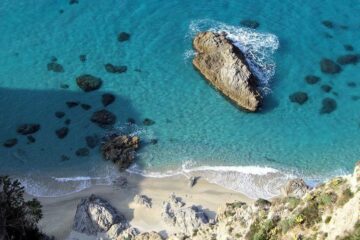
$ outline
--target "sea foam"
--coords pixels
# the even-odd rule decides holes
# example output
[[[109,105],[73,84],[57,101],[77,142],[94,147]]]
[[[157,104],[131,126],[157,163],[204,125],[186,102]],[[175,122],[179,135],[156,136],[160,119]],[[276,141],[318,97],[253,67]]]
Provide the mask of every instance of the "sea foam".
[[[269,33],[262,33],[251,29],[238,26],[233,26],[217,21],[206,19],[195,20],[190,23],[189,27],[189,31],[185,38],[192,38],[198,33],[204,31],[221,32],[225,32],[230,40],[243,52],[250,67],[260,81],[261,87],[266,94],[270,89],[269,87],[270,81],[275,74],[276,64],[273,58],[274,53],[279,47],[279,41],[276,35]],[[194,55],[193,51],[188,49],[184,54],[185,59],[188,59]]]

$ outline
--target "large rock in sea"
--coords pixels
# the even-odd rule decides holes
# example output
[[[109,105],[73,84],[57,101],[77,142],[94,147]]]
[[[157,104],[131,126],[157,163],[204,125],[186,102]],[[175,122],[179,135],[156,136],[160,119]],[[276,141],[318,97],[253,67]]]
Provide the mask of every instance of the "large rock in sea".
[[[91,195],[90,197],[82,199],[80,203],[78,204],[74,220],[73,229],[75,231],[89,235],[97,235],[97,233],[106,232],[115,228],[121,231],[126,229],[130,226],[124,216],[117,212],[117,210],[113,207],[105,200],[95,195]]]
[[[243,53],[227,38],[225,33],[203,32],[196,36],[193,42],[193,46],[197,53],[193,61],[194,66],[198,69],[211,84],[223,94],[234,102],[239,106],[249,111],[255,112],[259,108],[262,98],[260,93],[257,88],[259,82],[256,76],[252,73]]]
[[[139,137],[135,136],[119,135],[120,136],[115,135],[110,137],[101,147],[101,151],[104,159],[106,160],[110,160],[118,166],[120,170],[125,170],[131,165],[134,160],[136,155],[136,151],[139,147],[139,143],[140,141]]]

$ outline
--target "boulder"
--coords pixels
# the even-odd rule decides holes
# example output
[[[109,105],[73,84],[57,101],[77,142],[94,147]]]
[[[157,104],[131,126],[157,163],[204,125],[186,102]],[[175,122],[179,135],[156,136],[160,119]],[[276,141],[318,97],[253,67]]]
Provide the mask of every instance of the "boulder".
[[[147,195],[142,195],[136,194],[134,198],[134,202],[139,205],[149,208],[153,207],[152,206],[152,199],[146,196]]]
[[[332,22],[328,20],[324,20],[323,22],[322,20],[322,24],[326,27],[332,29],[330,28],[334,28],[334,26],[333,22]]]
[[[109,111],[105,109],[101,110],[100,110],[93,113],[90,120],[94,123],[103,128],[106,128],[115,124],[116,120],[116,116],[112,113]]]
[[[336,110],[337,106],[337,104],[335,100],[331,98],[324,98],[322,102],[322,106],[320,110],[320,114],[328,114]]]
[[[96,235],[99,233],[106,232],[110,230],[112,235],[119,234],[125,229],[129,227],[128,223],[124,216],[121,214],[105,200],[95,195],[92,195],[89,197],[81,199],[80,203],[78,204],[74,219],[73,230],[82,233],[89,235]]]
[[[127,71],[127,67],[125,66],[116,66],[112,64],[108,63],[104,65],[106,71],[110,73],[123,73]]]
[[[337,63],[342,65],[351,64],[356,64],[360,59],[360,57],[358,55],[354,54],[347,54],[349,55],[344,55],[337,58]]]
[[[354,49],[354,47],[353,46],[349,44],[345,44],[344,47],[345,50],[348,51],[353,51]]]
[[[82,75],[77,77],[76,80],[77,85],[85,92],[88,92],[96,90],[100,88],[102,84],[102,80],[101,79],[96,77],[89,74],[84,74]]]
[[[91,109],[91,105],[87,104],[83,104],[79,105],[82,106],[80,107],[86,111],[90,110]]]
[[[189,179],[189,184],[188,182],[189,187],[194,187],[192,186],[196,185],[197,182],[200,177],[196,176],[191,176]]]
[[[333,88],[329,85],[325,84],[321,86],[321,89],[325,92],[327,93],[331,91],[332,89]]]
[[[121,42],[127,41],[129,40],[131,35],[129,33],[125,32],[120,32],[118,35],[118,41]]]
[[[84,148],[81,148],[77,149],[75,153],[77,157],[78,156],[81,157],[85,157],[89,155],[90,152],[88,148],[82,147]]]
[[[15,138],[10,138],[12,139],[7,139],[3,144],[4,147],[10,148],[14,146],[18,143],[18,140]]]
[[[316,76],[312,75],[309,75],[305,77],[305,80],[307,83],[313,85],[311,84],[315,84],[320,81],[320,78]]]
[[[170,197],[168,201],[164,202],[162,211],[161,215],[164,222],[169,225],[178,229],[181,233],[192,234],[193,230],[197,229],[204,224],[208,223],[208,218],[206,214],[202,210],[195,206],[191,206],[187,207],[185,205],[181,200],[181,199],[177,197],[173,193]]]
[[[242,108],[253,112],[259,109],[262,98],[259,91],[257,89],[259,81],[256,76],[252,73],[243,53],[227,38],[225,33],[203,32],[196,36],[193,42],[193,46],[197,53],[192,61],[194,65],[215,88]]]
[[[240,25],[244,26],[245,27],[255,29],[259,27],[260,26],[259,22],[258,22],[254,20],[249,19],[245,19],[241,21],[240,20]]]
[[[55,117],[59,118],[59,119],[64,117],[65,116],[65,112],[64,112],[59,111],[55,112]]]
[[[79,105],[80,103],[77,101],[67,101],[66,104],[68,107],[69,108],[73,108]]]
[[[87,146],[92,149],[96,147],[99,143],[99,139],[97,135],[88,135],[90,136],[86,136],[85,139]]]
[[[143,124],[146,126],[150,126],[155,124],[155,121],[151,119],[147,118],[146,117],[143,121]]]
[[[87,58],[86,55],[82,54],[83,55],[79,55],[79,59],[81,62],[85,62]]]
[[[55,62],[51,62],[47,64],[47,69],[48,71],[52,71],[58,73],[64,72],[64,69],[62,65],[58,63]]]
[[[135,136],[120,135],[116,135],[110,137],[106,142],[102,144],[101,149],[102,155],[105,160],[110,160],[118,166],[119,170],[123,171],[129,167],[133,162],[136,156],[136,151],[139,147],[139,143],[140,141],[139,137]]]
[[[64,127],[57,129],[55,132],[58,138],[61,139],[62,139],[66,137],[69,131],[69,128],[67,127]]]
[[[115,100],[116,99],[114,95],[109,93],[105,93],[104,95],[103,93],[101,100],[104,107],[105,107],[113,103]]]
[[[148,232],[142,233],[136,236],[135,236],[134,240],[161,240],[163,239],[161,235],[159,233],[152,231],[153,232]]]
[[[296,178],[298,179],[293,179],[289,180],[285,186],[282,189],[283,194],[288,197],[293,197],[300,198],[306,194],[309,190],[309,188],[306,184],[304,180],[302,179]]]
[[[24,135],[32,134],[40,130],[40,124],[23,124],[17,127],[17,133]]]
[[[291,102],[298,103],[299,105],[303,105],[308,99],[308,97],[307,93],[299,91],[300,92],[296,92],[290,95],[289,98]]]
[[[342,69],[341,68],[340,66],[330,59],[325,58],[321,60],[320,65],[321,71],[324,73],[331,74],[335,74],[340,73]]]

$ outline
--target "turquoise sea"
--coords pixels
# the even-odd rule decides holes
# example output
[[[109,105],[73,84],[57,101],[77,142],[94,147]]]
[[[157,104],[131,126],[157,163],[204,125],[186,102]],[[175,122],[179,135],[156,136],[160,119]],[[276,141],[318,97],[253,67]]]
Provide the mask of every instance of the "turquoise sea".
[[[360,0],[335,1],[331,0],[314,1],[268,0],[196,0],[169,1],[153,0],[77,0],[1,0],[0,5],[0,125],[0,174],[9,174],[21,179],[29,193],[39,196],[57,196],[80,190],[95,184],[109,184],[118,174],[112,165],[102,161],[98,148],[90,149],[87,157],[76,156],[76,150],[86,146],[85,136],[104,136],[109,131],[98,127],[89,120],[94,111],[102,109],[101,94],[113,93],[117,100],[105,108],[117,115],[116,128],[140,135],[143,141],[136,163],[130,170],[147,176],[158,177],[179,173],[189,174],[195,172],[211,181],[242,192],[252,197],[269,197],[277,193],[279,186],[290,177],[301,176],[311,183],[320,181],[335,175],[349,173],[360,155],[360,64],[341,65],[342,71],[337,74],[323,74],[320,69],[320,61],[324,58],[335,60],[340,56],[360,53]],[[192,66],[192,38],[198,31],[210,30],[227,32],[247,54],[248,60],[262,66],[257,73],[263,82],[264,105],[259,113],[247,113],[234,106],[212,88]],[[103,84],[99,90],[86,94],[77,87],[75,79],[82,74],[90,74],[103,79]],[[40,123],[41,129],[32,135],[36,140],[17,134],[16,127],[25,123]],[[337,107],[332,113],[319,114],[324,98],[335,99]],[[306,92],[310,98],[302,105],[291,102],[288,96],[298,91]],[[108,63],[127,67],[126,73],[108,73],[103,66]],[[63,72],[48,71],[47,66],[55,58],[63,67]],[[239,23],[244,20],[256,20],[260,25],[256,30],[246,28]],[[70,131],[65,138],[59,140],[54,131],[67,125]],[[67,100],[91,105],[91,109],[85,111],[80,105],[70,109],[66,104]],[[307,75],[317,75],[322,80],[310,85],[304,80]],[[118,35],[121,31],[131,34],[128,41],[118,42]],[[19,141],[12,147],[4,147],[3,142],[14,137]],[[156,123],[146,127],[142,122],[147,117]],[[133,118],[137,124],[130,126],[126,123],[128,118]],[[54,117],[57,111],[66,112],[63,118]],[[331,91],[323,92],[322,85],[331,85]],[[81,61],[79,55],[86,55],[86,61]],[[152,139],[157,139],[157,144],[151,144]]]

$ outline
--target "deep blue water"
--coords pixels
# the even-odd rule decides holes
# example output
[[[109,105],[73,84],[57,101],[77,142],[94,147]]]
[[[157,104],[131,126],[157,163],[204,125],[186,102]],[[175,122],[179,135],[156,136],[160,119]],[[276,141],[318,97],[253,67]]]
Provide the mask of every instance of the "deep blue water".
[[[94,134],[103,135],[104,131],[89,121],[92,112],[101,108],[100,95],[109,91],[117,96],[116,103],[106,107],[117,115],[117,127],[121,128],[129,117],[137,121],[136,131],[147,143],[152,139],[159,139],[156,145],[147,144],[140,150],[136,168],[153,174],[205,166],[213,172],[207,178],[213,181],[244,192],[244,185],[263,181],[266,186],[259,190],[268,190],[270,181],[254,180],[252,175],[270,173],[275,169],[311,180],[324,178],[350,171],[360,155],[360,99],[360,77],[359,64],[343,65],[340,74],[329,75],[321,72],[319,63],[322,58],[336,59],[343,54],[358,54],[360,50],[360,23],[358,15],[360,4],[359,0],[333,1],[234,0],[222,1],[200,0],[196,1],[124,0],[79,0],[79,4],[71,4],[66,0],[49,1],[43,0],[1,0],[0,5],[0,76],[1,126],[0,141],[16,137],[20,142],[12,148],[0,147],[0,172],[14,175],[27,180],[27,189],[34,194],[53,195],[70,191],[67,186],[60,185],[67,179],[55,181],[56,185],[46,186],[52,178],[84,176],[103,178],[109,176],[105,183],[116,175],[111,166],[102,161],[98,150],[90,150],[90,157],[76,157],[75,150],[85,146],[85,136]],[[267,49],[257,47],[275,44],[267,41],[270,35],[279,42],[278,50],[265,54],[264,62],[276,64],[275,74],[269,84],[271,91],[266,95],[264,107],[259,113],[245,113],[229,102],[204,81],[192,65],[191,40],[195,32],[210,29],[229,30],[260,55]],[[76,86],[75,78],[85,73],[101,77],[105,83],[97,92],[84,93]],[[36,142],[28,145],[27,138],[16,134],[16,125],[30,122],[41,123],[41,130],[34,135]],[[320,114],[321,102],[328,96],[337,102],[337,109],[329,114]],[[302,106],[289,101],[289,95],[297,91],[305,91],[310,99]],[[113,74],[104,71],[105,63],[128,66],[127,73]],[[64,125],[64,120],[70,118],[69,135],[61,141],[53,132]],[[53,55],[64,68],[64,73],[49,72],[46,67]],[[241,28],[240,20],[253,19],[261,24],[255,31]],[[92,109],[86,111],[78,107],[68,109],[65,101],[78,101],[92,105]],[[322,80],[313,86],[306,83],[303,78],[308,75],[318,75]],[[71,191],[90,185],[89,181],[71,182]],[[116,35],[123,31],[132,34],[129,41],[119,42]],[[141,122],[145,117],[155,120],[154,126],[144,126]],[[67,115],[62,119],[54,118],[54,111],[64,111]],[[234,170],[214,172],[221,166],[239,167]],[[332,85],[332,90],[327,94],[320,88],[325,84]],[[321,23],[325,20],[333,22],[334,28],[328,28]],[[346,51],[344,44],[352,44],[354,51]],[[288,176],[278,173],[274,178],[283,180]],[[78,60],[81,54],[87,55],[85,63]],[[61,89],[60,84],[68,84],[70,89]],[[63,153],[71,158],[61,162]],[[258,166],[250,169],[243,166]]]

